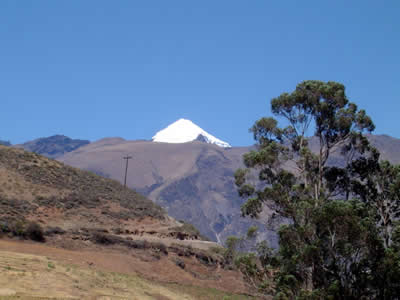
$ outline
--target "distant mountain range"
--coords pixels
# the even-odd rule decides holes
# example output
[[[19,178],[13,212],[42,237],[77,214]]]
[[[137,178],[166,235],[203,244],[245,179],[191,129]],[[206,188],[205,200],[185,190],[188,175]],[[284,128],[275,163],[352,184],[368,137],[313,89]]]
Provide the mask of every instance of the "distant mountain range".
[[[0,140],[0,145],[7,146],[11,146],[11,143],[8,141]]]
[[[25,143],[20,145],[16,145],[16,146],[32,152],[46,156],[50,158],[57,158],[61,156],[65,153],[73,151],[81,147],[90,143],[88,140],[72,139],[63,135],[55,135],[50,137],[40,138]]]
[[[267,238],[272,246],[277,246],[277,235],[271,230],[267,230],[263,224],[269,219],[273,212],[265,210],[260,220],[251,220],[240,217],[240,207],[244,201],[238,196],[234,181],[233,174],[237,168],[242,167],[242,157],[244,153],[250,151],[252,147],[226,147],[197,138],[196,134],[192,134],[186,143],[166,142],[138,141],[128,141],[121,138],[107,138],[91,143],[87,141],[74,140],[61,136],[40,139],[20,145],[28,150],[39,149],[40,153],[57,159],[69,165],[91,171],[97,174],[123,182],[125,169],[125,161],[121,158],[129,153],[132,157],[129,162],[127,185],[148,197],[156,203],[165,208],[172,217],[192,223],[206,236],[212,240],[222,242],[230,235],[244,234],[249,226],[254,225],[263,228],[260,238]],[[400,164],[400,140],[386,135],[369,135],[370,142],[380,150],[382,159],[388,160],[396,164]],[[179,135],[179,130],[173,134]]]
[[[230,235],[244,234],[250,225],[255,225],[264,228],[263,224],[274,213],[266,209],[260,220],[251,220],[240,217],[240,207],[244,202],[237,194],[233,178],[234,171],[242,165],[242,155],[251,150],[251,147],[241,147],[223,148],[197,141],[183,144],[154,143],[147,141],[127,141],[113,138],[100,140],[58,158],[67,164],[95,172],[118,180],[122,182],[124,174],[124,164],[122,157],[128,153],[134,157],[129,161],[128,185],[147,196],[158,204],[167,209],[168,213],[175,218],[185,220],[195,225],[205,235],[214,240],[222,242]],[[369,139],[382,153],[381,157],[395,163],[400,163],[400,140],[383,135],[377,136],[370,135]],[[271,230],[261,230],[263,233],[260,238],[267,238],[272,246],[277,246],[277,237]]]

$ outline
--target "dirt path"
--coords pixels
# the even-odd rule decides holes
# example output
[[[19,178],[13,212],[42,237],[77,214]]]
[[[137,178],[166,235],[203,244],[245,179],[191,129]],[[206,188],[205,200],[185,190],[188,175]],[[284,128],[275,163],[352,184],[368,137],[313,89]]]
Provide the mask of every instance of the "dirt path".
[[[172,238],[162,238],[149,235],[144,235],[140,236],[136,235],[130,235],[129,237],[135,240],[146,240],[152,242],[160,242],[166,245],[167,246],[171,246],[172,244],[176,244],[184,246],[191,246],[191,247],[203,250],[209,250],[212,248],[222,248],[220,244],[213,242],[209,241],[195,240],[180,240]]]

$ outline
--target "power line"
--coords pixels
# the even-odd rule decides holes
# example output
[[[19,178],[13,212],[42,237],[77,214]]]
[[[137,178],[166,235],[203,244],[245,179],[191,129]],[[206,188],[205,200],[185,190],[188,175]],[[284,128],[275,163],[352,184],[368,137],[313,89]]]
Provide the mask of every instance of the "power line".
[[[124,187],[126,187],[127,176],[128,164],[129,159],[132,159],[132,156],[128,156],[128,155],[122,158],[126,160],[125,176],[124,183]]]

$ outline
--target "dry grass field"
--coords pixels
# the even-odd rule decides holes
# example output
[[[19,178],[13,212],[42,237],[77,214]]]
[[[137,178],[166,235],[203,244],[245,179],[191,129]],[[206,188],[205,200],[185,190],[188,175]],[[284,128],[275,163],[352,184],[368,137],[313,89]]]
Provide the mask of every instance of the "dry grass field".
[[[191,286],[186,286],[170,283],[159,283],[141,278],[137,275],[129,275],[121,273],[101,271],[62,262],[43,256],[16,253],[5,251],[0,251],[0,266],[1,270],[0,283],[0,299],[100,299],[135,299],[139,300],[154,299],[164,300],[171,299],[250,299],[250,297],[242,295],[232,295],[215,289]]]
[[[172,299],[219,299],[223,300],[256,299],[251,296],[224,291],[213,286],[218,280],[199,277],[213,275],[206,274],[197,269],[197,278],[183,275],[179,271],[166,261],[155,261],[155,263],[141,261],[136,258],[113,253],[100,253],[85,251],[80,252],[54,248],[43,245],[31,243],[0,240],[0,299],[33,299],[135,299],[139,300],[154,299],[163,300]],[[232,286],[238,283],[237,278],[227,272],[228,280],[231,275]]]

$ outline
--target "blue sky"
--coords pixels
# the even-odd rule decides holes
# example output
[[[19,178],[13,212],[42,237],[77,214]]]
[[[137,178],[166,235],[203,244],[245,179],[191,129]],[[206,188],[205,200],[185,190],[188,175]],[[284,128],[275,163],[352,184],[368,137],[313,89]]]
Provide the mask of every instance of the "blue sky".
[[[236,146],[253,144],[248,130],[257,118],[270,115],[269,101],[283,92],[291,92],[299,82],[310,79],[339,81],[345,84],[348,97],[371,115],[377,127],[376,132],[400,137],[399,115],[400,59],[400,1],[340,1],[261,1],[209,0],[195,1],[181,0],[117,1],[43,0],[29,1],[1,0],[0,5],[0,101],[2,109],[0,138],[19,143],[39,137],[62,134],[75,138],[94,140],[104,137],[119,136],[129,139],[149,139],[159,130],[181,117],[190,119],[208,132]]]

